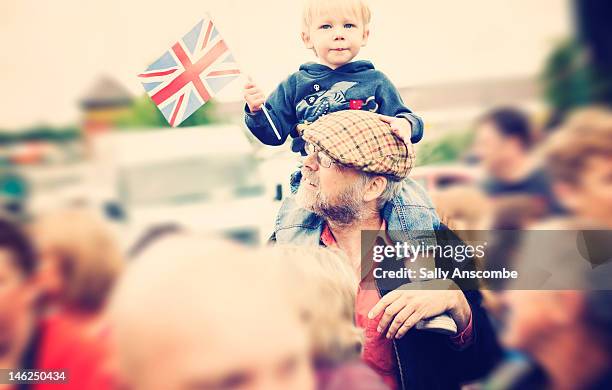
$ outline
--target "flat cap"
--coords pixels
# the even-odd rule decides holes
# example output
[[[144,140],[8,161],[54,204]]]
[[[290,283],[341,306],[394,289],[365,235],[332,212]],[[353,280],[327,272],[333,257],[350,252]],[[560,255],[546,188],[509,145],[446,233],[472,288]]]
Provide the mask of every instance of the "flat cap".
[[[389,176],[397,180],[402,180],[408,176],[414,164],[415,156],[412,144],[407,145],[391,131],[390,125],[382,121],[378,114],[366,111],[356,110],[343,110],[326,115],[302,129],[302,136],[305,141],[315,145],[340,164],[366,172],[385,175]]]

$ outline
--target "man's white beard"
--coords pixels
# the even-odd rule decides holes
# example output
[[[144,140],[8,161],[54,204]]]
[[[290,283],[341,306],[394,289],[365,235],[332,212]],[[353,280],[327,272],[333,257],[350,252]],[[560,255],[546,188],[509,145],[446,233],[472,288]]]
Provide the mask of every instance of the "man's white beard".
[[[322,217],[327,221],[342,225],[348,225],[357,220],[362,219],[363,215],[362,190],[358,184],[347,188],[334,199],[327,197],[321,193],[318,179],[311,174],[304,173],[295,198],[299,206],[316,214]],[[315,184],[317,188],[309,188],[308,182]]]

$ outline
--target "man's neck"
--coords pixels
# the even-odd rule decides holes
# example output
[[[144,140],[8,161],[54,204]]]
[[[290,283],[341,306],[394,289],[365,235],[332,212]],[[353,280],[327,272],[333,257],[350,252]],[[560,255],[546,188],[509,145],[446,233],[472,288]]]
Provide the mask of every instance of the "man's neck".
[[[495,174],[496,178],[501,181],[510,183],[514,182],[518,182],[526,177],[531,173],[532,169],[532,163],[528,157],[525,156],[509,161],[498,168]]]
[[[332,233],[339,248],[344,251],[351,261],[351,262],[355,269],[359,268],[361,260],[361,231],[375,231],[379,230],[382,224],[382,218],[379,212],[373,212],[368,217],[355,221],[349,225],[337,224],[331,221],[327,222]]]

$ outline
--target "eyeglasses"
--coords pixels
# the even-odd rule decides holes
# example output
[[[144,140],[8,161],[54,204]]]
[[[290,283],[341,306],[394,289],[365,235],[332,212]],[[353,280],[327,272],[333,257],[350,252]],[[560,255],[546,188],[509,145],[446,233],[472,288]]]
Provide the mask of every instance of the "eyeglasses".
[[[330,168],[334,162],[331,157],[330,157],[322,151],[315,145],[311,143],[305,143],[305,150],[308,156],[315,156],[317,163],[325,168]]]

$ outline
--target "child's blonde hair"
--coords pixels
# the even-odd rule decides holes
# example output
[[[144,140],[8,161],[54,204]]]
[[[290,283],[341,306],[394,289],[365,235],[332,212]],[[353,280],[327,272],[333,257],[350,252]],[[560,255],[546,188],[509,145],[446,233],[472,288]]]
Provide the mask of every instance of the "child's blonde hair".
[[[305,0],[304,2],[302,22],[302,31],[307,32],[311,26],[313,18],[318,15],[332,13],[343,13],[341,14],[353,13],[362,19],[364,26],[368,26],[371,19],[371,12],[366,0]]]
[[[93,312],[102,309],[111,290],[123,267],[123,259],[119,246],[104,220],[98,217],[88,210],[76,209],[67,209],[44,215],[36,220],[32,229],[40,250],[44,253],[53,254],[59,262],[59,266],[65,284],[61,298],[64,303],[73,308]]]
[[[359,356],[362,340],[362,333],[354,324],[354,307],[358,281],[356,275],[348,264],[348,259],[340,252],[322,248],[288,247],[275,247],[272,266],[281,273],[281,277],[286,281],[310,331],[313,355],[315,362],[335,362],[349,360]]]

